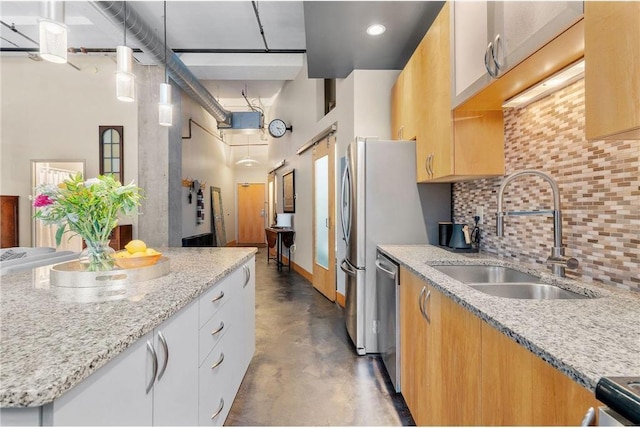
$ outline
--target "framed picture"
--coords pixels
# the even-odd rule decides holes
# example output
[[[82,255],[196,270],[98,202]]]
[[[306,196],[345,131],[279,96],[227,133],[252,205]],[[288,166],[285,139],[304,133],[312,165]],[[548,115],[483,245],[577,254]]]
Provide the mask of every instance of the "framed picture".
[[[294,169],[282,175],[283,177],[283,213],[295,213],[295,186]]]

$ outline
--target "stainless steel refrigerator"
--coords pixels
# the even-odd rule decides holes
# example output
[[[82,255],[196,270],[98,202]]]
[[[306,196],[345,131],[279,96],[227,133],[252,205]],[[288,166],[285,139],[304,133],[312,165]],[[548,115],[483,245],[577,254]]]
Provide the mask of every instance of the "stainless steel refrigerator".
[[[343,238],[346,242],[346,256],[339,265],[346,275],[345,289],[345,317],[346,327],[359,355],[380,352],[378,344],[378,333],[382,330],[377,313],[376,290],[376,245],[381,244],[438,244],[438,222],[449,220],[451,215],[451,184],[416,184],[415,141],[385,141],[369,138],[357,138],[347,147],[345,167],[341,185],[341,218]]]

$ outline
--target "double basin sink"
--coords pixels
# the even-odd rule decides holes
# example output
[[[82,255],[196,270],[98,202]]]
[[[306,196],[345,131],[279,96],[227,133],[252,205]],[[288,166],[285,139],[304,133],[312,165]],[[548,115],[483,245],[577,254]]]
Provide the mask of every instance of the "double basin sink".
[[[507,267],[490,265],[444,265],[431,267],[457,280],[466,284],[472,288],[489,295],[500,297],[520,299],[587,299],[587,296],[566,290],[553,285],[542,283],[539,278],[533,275]]]

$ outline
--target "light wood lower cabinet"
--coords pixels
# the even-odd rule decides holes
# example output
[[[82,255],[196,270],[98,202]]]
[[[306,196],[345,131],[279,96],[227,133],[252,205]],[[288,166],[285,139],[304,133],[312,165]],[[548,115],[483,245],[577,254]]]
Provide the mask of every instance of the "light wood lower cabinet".
[[[402,266],[400,272],[400,325],[402,393],[416,423],[423,425],[576,425],[580,423],[587,409],[599,405],[592,392],[583,387],[440,292]]]
[[[417,425],[476,425],[480,423],[479,415],[480,369],[480,320],[405,269],[401,267],[400,280],[401,375],[402,383],[402,392]]]
[[[588,408],[601,406],[592,392],[583,387],[511,339],[487,324],[483,322],[482,330],[482,425],[516,425],[547,426],[551,425],[574,426],[579,424]]]

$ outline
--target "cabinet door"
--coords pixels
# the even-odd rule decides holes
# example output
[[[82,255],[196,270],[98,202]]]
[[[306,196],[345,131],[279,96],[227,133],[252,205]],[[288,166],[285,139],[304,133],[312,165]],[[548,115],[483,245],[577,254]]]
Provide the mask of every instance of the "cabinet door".
[[[159,364],[158,373],[153,391],[154,400],[153,411],[153,424],[159,426],[194,426],[198,424],[198,307],[197,302],[193,302],[155,329],[154,342]]]
[[[152,370],[153,358],[147,347],[147,343],[151,344],[153,339],[152,333],[148,333],[100,369],[44,409],[46,421],[51,410],[54,425],[65,426],[152,426],[153,400],[152,389],[147,393],[146,388],[152,381]]]
[[[429,168],[428,179],[431,180],[454,174],[453,154],[453,133],[451,107],[450,22],[450,5],[448,1],[444,6],[428,31],[423,41],[425,52],[425,68],[428,72],[428,78],[425,82],[426,86],[426,99],[424,103],[425,111],[421,118],[422,124],[416,145],[426,147],[427,159],[417,159],[417,171],[425,171],[425,161]],[[424,175],[418,172],[418,181],[423,181]],[[417,149],[420,153],[424,153],[421,149]]]
[[[244,347],[243,351],[244,357],[244,367],[243,374],[249,365],[255,352],[255,326],[256,322],[255,315],[255,257],[246,263],[248,275],[248,280],[244,284],[241,298],[243,319],[242,322],[242,339],[244,343]]]
[[[638,76],[640,65],[640,1],[624,1],[610,2],[588,1],[585,5],[585,119],[586,138],[590,140],[607,138],[628,139],[640,139],[640,80]]]
[[[513,67],[529,56],[576,22],[582,17],[583,9],[583,2],[577,1],[503,1],[499,2],[489,2],[489,24],[493,31],[489,31],[490,42],[494,42],[497,60],[502,64],[500,68],[501,74]],[[500,40],[496,42],[498,35]]]
[[[452,97],[452,107],[456,107],[472,95],[490,83],[491,79],[485,67],[484,58],[487,49],[488,31],[487,1],[452,2],[453,14],[453,37],[454,53],[452,66],[454,73],[453,77],[455,91]]]
[[[391,95],[391,139],[400,140],[401,136],[403,117],[404,101],[403,97],[404,85],[404,72],[401,72],[398,76],[392,88]]]
[[[424,395],[427,387],[424,363],[426,357],[425,336],[424,319],[421,312],[421,302],[424,294],[422,290],[425,285],[422,281],[402,266],[400,272],[400,334],[402,394],[415,421],[419,426],[424,418]]]
[[[574,426],[579,424],[588,408],[602,406],[595,398],[592,392],[581,386],[528,350],[486,323],[482,323],[482,380],[481,391],[482,401],[482,425]]]
[[[431,290],[432,312],[437,324],[433,336],[437,335],[437,341],[435,345],[438,359],[435,364],[428,365],[433,370],[429,377],[434,380],[429,390],[429,399],[434,402],[433,408],[438,410],[429,424],[462,426],[481,425],[480,409],[481,377],[481,320],[468,310],[462,307],[452,300],[434,289]]]

